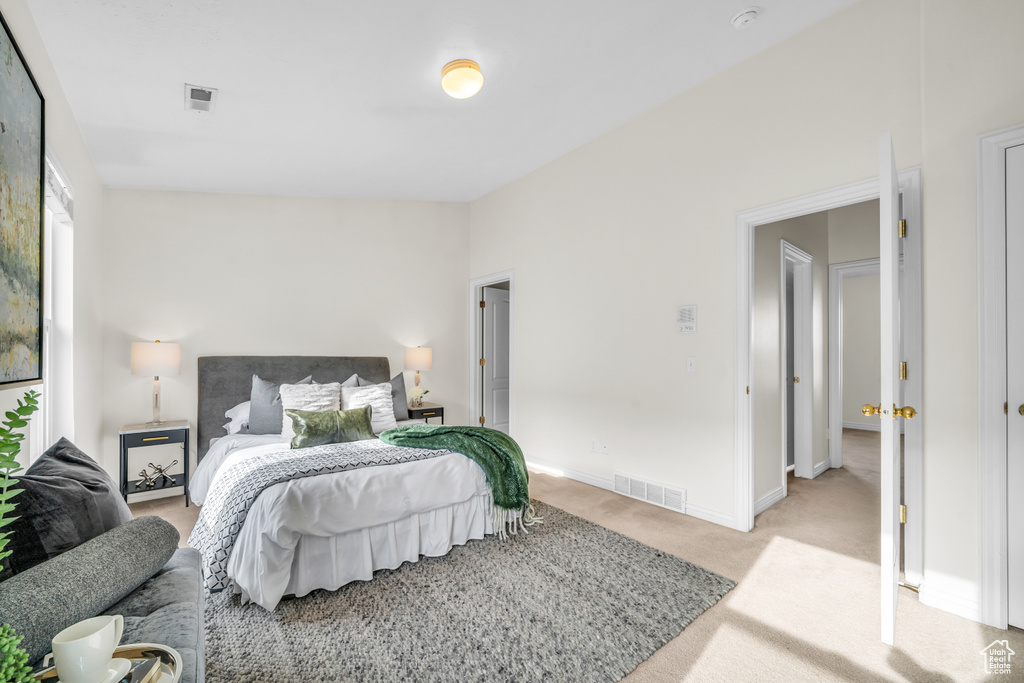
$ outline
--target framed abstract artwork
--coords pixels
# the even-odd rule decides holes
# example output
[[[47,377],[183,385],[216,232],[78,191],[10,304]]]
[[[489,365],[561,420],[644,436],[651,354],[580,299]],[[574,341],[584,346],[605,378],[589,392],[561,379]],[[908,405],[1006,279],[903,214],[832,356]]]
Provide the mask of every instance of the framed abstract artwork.
[[[3,30],[0,34],[0,387],[41,383],[43,374],[42,339],[42,252],[44,156],[44,99],[5,20],[0,16]]]

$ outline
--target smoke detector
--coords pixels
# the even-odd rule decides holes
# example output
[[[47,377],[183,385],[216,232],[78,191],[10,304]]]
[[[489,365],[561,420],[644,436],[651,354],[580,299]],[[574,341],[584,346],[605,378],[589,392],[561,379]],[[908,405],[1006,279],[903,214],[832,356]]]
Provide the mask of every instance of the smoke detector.
[[[218,90],[215,88],[211,88],[193,85],[186,83],[184,87],[185,103],[185,109],[192,111],[211,113],[213,112],[216,102]]]
[[[738,30],[741,30],[747,27],[755,21],[760,12],[760,7],[749,7],[742,10],[732,17],[731,22],[734,28]]]

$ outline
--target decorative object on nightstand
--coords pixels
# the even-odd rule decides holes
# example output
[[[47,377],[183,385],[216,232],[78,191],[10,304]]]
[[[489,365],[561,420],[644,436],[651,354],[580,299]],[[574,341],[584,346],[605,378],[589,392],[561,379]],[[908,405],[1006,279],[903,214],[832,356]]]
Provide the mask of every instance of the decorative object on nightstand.
[[[419,386],[415,386],[407,392],[410,398],[409,406],[420,407],[423,403],[423,398],[429,391]]]
[[[415,347],[417,348],[406,348],[405,355],[405,370],[415,370],[414,383],[418,388],[420,382],[420,370],[432,370],[432,348]]]
[[[174,466],[179,461],[176,459],[166,466],[155,465],[151,462],[148,466],[154,470],[154,477],[158,476],[162,478],[165,485],[173,485],[174,480],[173,476],[166,471]]]
[[[161,343],[158,339],[155,343],[141,342],[133,342],[131,349],[131,371],[132,375],[153,376],[153,421],[147,424],[154,426],[163,424],[160,418],[160,405],[161,397],[160,376],[171,376],[179,374],[181,363],[181,344],[169,343]]]
[[[120,491],[126,502],[129,494],[183,487],[187,507],[190,503],[188,484],[189,472],[188,464],[190,425],[187,420],[163,421],[160,425],[144,424],[125,425],[120,431]],[[136,482],[128,482],[128,449],[133,448],[174,443],[181,443],[183,447],[184,474],[171,474],[167,471],[176,464],[177,460],[165,466],[159,466],[149,462],[149,467],[154,470],[151,476],[147,467],[140,472],[141,479]]]
[[[152,488],[156,486],[156,481],[155,477],[150,475],[147,468],[143,468],[139,473],[140,479],[135,485],[136,489],[147,488]]]
[[[433,417],[439,418],[442,425],[444,424],[444,406],[432,403],[424,402],[417,406],[409,405],[409,419],[422,419],[429,424],[429,419]]]

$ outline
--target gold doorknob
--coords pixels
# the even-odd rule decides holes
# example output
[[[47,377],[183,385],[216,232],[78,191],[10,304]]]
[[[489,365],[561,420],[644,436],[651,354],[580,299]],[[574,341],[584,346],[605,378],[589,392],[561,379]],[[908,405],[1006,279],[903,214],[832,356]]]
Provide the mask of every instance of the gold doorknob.
[[[798,383],[800,382],[800,378],[798,377],[794,377],[794,383]]]
[[[1022,404],[1019,408],[1019,412],[1023,417],[1024,415],[1024,404]]]
[[[897,408],[894,404],[893,409],[893,420],[901,416],[907,419],[913,419],[918,412],[912,407],[908,406],[901,408]]]
[[[862,408],[862,412],[865,416],[870,417],[873,415],[880,414],[881,412],[880,406],[872,406],[869,404],[865,404]]]

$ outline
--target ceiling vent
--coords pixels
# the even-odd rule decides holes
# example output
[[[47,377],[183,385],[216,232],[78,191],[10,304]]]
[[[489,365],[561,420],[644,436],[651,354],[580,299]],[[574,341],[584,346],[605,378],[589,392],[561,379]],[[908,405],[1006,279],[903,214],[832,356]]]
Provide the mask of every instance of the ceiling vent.
[[[192,85],[185,83],[185,109],[193,111],[212,113],[216,103],[218,90],[214,88],[210,88]]]

